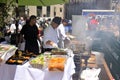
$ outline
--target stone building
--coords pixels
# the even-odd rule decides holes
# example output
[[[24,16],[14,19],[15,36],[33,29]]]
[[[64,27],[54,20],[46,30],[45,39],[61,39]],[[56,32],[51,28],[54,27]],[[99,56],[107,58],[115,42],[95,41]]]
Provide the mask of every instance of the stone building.
[[[60,4],[48,6],[20,6],[19,8],[20,16],[29,15],[29,16],[33,14],[39,17],[45,17],[43,16],[50,17],[59,16],[63,18],[65,17],[66,18],[71,19],[72,17],[72,15],[81,15],[82,13],[82,9],[95,9],[108,10],[115,9],[117,1],[119,4],[119,0],[69,0],[69,3],[64,4]],[[117,9],[119,9],[118,7]]]
[[[63,18],[64,16],[64,4],[56,4],[58,5],[44,6],[19,6],[19,8],[20,16],[29,15],[27,16],[34,15],[35,15],[39,17],[50,17],[59,16]]]

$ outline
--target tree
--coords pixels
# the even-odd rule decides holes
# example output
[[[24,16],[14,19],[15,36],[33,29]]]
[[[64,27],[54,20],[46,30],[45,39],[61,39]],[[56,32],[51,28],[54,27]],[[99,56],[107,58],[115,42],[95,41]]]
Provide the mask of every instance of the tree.
[[[6,22],[7,24],[8,19],[8,15],[9,16],[11,15],[9,13],[11,9],[15,8],[15,5],[14,0],[7,0],[7,2],[5,3],[0,3],[0,38],[4,36],[3,33],[3,27],[4,29]]]

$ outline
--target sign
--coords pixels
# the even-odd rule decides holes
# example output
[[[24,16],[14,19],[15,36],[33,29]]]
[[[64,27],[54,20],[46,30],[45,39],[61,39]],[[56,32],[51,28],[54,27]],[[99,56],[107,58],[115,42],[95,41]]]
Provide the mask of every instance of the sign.
[[[116,15],[115,10],[82,10],[82,15],[86,16],[87,17],[95,16],[98,17],[103,18],[110,17],[114,17]]]

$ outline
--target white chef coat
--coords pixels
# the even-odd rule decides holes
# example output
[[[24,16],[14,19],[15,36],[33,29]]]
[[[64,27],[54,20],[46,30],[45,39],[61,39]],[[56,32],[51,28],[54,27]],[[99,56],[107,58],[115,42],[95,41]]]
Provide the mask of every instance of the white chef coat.
[[[64,40],[66,38],[65,27],[63,24],[60,24],[58,28],[57,28],[59,32],[59,38],[62,38]]]
[[[52,41],[56,44],[58,44],[58,34],[57,29],[54,29],[51,25],[49,26],[44,30],[43,43],[44,43],[43,47],[46,48],[54,48],[54,47],[50,45],[46,45],[46,43],[48,40]]]
[[[64,48],[64,41],[66,37],[65,30],[65,26],[62,24],[61,23],[57,29],[58,29],[59,42],[58,45],[60,48]]]

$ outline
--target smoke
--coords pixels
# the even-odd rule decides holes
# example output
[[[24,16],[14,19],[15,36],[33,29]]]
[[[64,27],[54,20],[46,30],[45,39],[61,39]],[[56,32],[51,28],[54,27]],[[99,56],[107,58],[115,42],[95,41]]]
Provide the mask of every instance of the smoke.
[[[98,21],[98,25],[95,27],[98,29],[93,30],[89,30],[88,27],[89,26],[88,21],[91,19],[85,16],[73,15],[72,18],[72,35],[76,36],[76,41],[77,39],[80,43],[85,44],[86,49],[91,49],[95,51],[102,51],[102,53],[105,49],[102,48],[106,47],[108,48],[108,46],[105,45],[113,45],[112,43],[116,44],[118,42],[120,43],[118,40],[119,38],[119,20],[118,16],[117,18],[114,16],[97,16],[94,18]],[[117,48],[119,47],[115,46],[114,45],[114,48],[118,49]],[[113,49],[113,47],[112,47],[111,47],[108,49]]]
[[[78,38],[76,39],[80,41],[83,42],[86,36],[85,31],[86,25],[85,27],[86,21],[86,20],[83,16],[79,16],[73,15],[72,18],[72,27],[73,25],[72,30],[72,34]]]
[[[92,36],[93,37],[94,36],[94,32],[90,33],[91,32],[87,31],[87,18],[85,16],[73,15],[72,18],[72,35],[76,36],[76,40],[78,40],[80,44],[85,44],[85,48],[88,49],[90,49],[90,47],[93,42]],[[91,34],[91,36],[88,36],[88,34]]]

